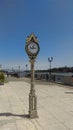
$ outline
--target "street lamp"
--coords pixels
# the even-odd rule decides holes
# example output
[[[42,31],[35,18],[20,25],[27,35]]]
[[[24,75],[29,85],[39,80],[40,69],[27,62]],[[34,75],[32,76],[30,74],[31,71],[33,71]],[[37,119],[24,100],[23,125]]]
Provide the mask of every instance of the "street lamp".
[[[26,63],[26,78],[27,76],[27,69],[28,65]]]
[[[27,38],[26,43],[25,49],[28,56],[30,60],[31,68],[31,86],[29,96],[29,117],[32,118],[37,118],[38,117],[37,114],[37,97],[35,93],[34,82],[34,63],[39,51],[40,47],[39,46],[37,36],[36,38],[34,34],[32,34]]]
[[[19,79],[20,77],[20,65],[18,66],[19,72]]]
[[[49,77],[49,81],[51,81],[51,62],[53,61],[53,57],[49,57],[48,59],[49,63],[49,70],[50,68]]]
[[[2,65],[0,63],[0,72],[2,69]]]

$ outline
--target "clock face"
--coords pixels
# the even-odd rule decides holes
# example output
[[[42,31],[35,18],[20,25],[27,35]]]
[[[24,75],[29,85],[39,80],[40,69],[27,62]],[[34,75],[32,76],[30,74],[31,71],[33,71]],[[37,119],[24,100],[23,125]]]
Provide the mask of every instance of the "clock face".
[[[38,52],[38,48],[39,49],[37,44],[32,42],[33,43],[31,43],[28,45],[28,49],[30,53],[35,54]]]

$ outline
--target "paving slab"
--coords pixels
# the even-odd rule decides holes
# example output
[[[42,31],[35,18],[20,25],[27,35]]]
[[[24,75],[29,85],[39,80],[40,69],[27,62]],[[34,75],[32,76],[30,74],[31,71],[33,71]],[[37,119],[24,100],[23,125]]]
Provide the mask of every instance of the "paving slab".
[[[39,117],[35,119],[29,119],[28,116],[29,98],[30,84],[26,82],[22,81],[12,81],[10,82],[3,84],[5,85],[0,86],[0,130],[73,130],[73,89],[69,87],[65,87],[54,84],[35,84],[36,93],[37,97],[37,107],[38,115]]]

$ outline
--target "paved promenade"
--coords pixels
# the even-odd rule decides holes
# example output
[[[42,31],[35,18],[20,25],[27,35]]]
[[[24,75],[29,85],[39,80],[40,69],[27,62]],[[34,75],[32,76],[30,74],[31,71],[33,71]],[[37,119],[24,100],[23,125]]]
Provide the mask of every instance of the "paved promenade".
[[[35,84],[37,98],[38,98],[37,104],[38,106],[38,114],[39,118],[33,119],[29,119],[27,115],[28,115],[28,105],[29,107],[28,101],[28,97],[30,88],[30,84],[26,82],[22,81],[17,81],[19,82],[13,81],[15,82],[9,82],[4,85],[5,86],[0,86],[0,130],[73,130],[73,88],[65,87],[57,85],[39,84]]]

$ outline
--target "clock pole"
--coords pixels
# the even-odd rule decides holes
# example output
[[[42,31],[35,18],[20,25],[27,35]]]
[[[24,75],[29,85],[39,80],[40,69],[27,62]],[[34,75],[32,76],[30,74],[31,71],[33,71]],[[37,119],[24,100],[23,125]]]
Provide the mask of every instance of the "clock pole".
[[[37,97],[35,93],[34,82],[34,66],[35,60],[37,56],[40,49],[38,42],[38,41],[37,37],[33,34],[32,34],[29,36],[28,37],[26,41],[26,45],[25,48],[26,52],[28,55],[30,59],[31,69],[31,86],[29,96],[29,117],[32,118],[37,118],[38,117],[37,112]]]
[[[33,59],[30,60],[31,66],[31,87],[29,95],[29,116],[30,118],[34,118],[38,117],[37,114],[37,96],[35,95],[34,82],[34,64],[35,60]]]

